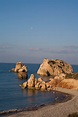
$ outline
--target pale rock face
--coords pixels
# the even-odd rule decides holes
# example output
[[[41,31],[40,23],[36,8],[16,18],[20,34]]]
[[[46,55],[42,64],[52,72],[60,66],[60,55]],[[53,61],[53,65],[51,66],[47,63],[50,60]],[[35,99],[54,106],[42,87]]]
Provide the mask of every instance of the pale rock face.
[[[40,82],[39,82],[35,85],[35,89],[40,89]]]
[[[16,72],[20,69],[21,69],[23,65],[22,62],[17,62],[15,68],[15,72]]]
[[[31,74],[31,75],[28,81],[28,86],[29,88],[34,87],[35,87],[36,80],[34,74]]]
[[[46,69],[41,69],[41,66],[37,73],[39,74],[39,72],[41,76],[47,76],[47,72]]]
[[[58,75],[62,73],[66,74],[66,73],[70,74],[68,73],[73,73],[73,69],[72,66],[65,62],[61,60],[52,60],[44,59],[42,65],[41,63],[39,70],[38,68],[37,74],[45,76],[56,75]]]
[[[61,80],[65,79],[66,74],[62,73],[54,77],[54,79],[61,79]]]
[[[42,78],[38,78],[38,82],[42,82],[43,81]]]
[[[25,66],[22,62],[18,62],[16,63],[15,72],[28,72],[27,66]]]

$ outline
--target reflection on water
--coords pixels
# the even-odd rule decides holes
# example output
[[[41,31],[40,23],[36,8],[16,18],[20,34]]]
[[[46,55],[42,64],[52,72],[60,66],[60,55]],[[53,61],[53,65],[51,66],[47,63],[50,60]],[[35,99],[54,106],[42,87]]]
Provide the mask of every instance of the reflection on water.
[[[27,73],[25,72],[21,72],[17,73],[18,78],[21,79],[27,79],[28,77]]]
[[[24,89],[23,91],[22,89],[23,95],[24,96],[26,100],[25,100],[27,105],[27,102],[29,106],[33,106],[38,105],[38,106],[42,104],[44,104],[53,103],[53,104],[60,101],[62,102],[63,101],[68,97],[65,96],[67,95],[59,92],[51,91],[47,92],[49,91],[45,91],[41,92],[40,90],[36,90]]]
[[[28,89],[24,89],[23,91],[22,89],[24,97],[25,95],[29,96],[33,96],[37,94],[39,91],[37,90]]]

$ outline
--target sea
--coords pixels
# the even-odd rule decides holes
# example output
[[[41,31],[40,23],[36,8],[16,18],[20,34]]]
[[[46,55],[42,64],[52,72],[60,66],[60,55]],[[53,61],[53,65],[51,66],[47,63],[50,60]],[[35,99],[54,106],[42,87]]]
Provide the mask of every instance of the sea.
[[[19,85],[26,81],[26,79],[20,80],[22,79],[19,79],[16,73],[10,72],[11,69],[16,67],[14,66],[17,64],[13,63],[0,63],[0,113],[10,111],[8,110],[13,110],[18,109],[16,110],[23,109],[32,107],[41,106],[39,105],[55,104],[55,103],[64,101],[66,99],[66,95],[60,92],[52,91],[41,91],[37,90],[21,89],[21,87]],[[37,75],[37,71],[40,65],[41,64],[27,64],[29,63],[25,64],[28,68],[28,79],[32,73],[33,74],[34,74],[36,78],[40,77]],[[74,72],[78,72],[78,65],[72,65]]]

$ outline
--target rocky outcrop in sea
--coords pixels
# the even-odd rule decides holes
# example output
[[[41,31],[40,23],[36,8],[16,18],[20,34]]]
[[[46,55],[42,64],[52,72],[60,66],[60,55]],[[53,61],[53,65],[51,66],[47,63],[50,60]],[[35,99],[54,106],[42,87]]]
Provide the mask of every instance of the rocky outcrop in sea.
[[[37,74],[44,76],[50,76],[55,75],[53,76],[61,74],[62,73],[66,74],[70,74],[73,73],[73,69],[71,65],[61,60],[55,59],[57,60],[54,60],[44,59],[42,64],[40,66],[37,72]]]
[[[34,89],[38,90],[37,89],[42,91],[46,91],[46,90],[48,91],[57,89],[55,88],[58,87],[66,88],[70,89],[74,89],[78,90],[78,80],[76,80],[78,75],[78,73],[73,73],[73,69],[71,65],[61,60],[52,60],[44,59],[42,65],[41,63],[40,67],[37,72],[40,76],[40,78],[36,79],[34,75],[35,74],[31,74],[31,75],[27,82],[24,82],[24,83],[20,85],[22,89],[26,88],[30,89]],[[45,79],[44,75],[45,76],[49,79],[47,81],[43,80]]]
[[[61,74],[53,79],[54,78],[50,78],[48,81],[44,81],[41,77],[37,79],[35,78],[34,74],[31,74],[30,78],[28,79],[29,80],[20,85],[20,86],[23,90],[24,88],[33,89],[44,91],[47,91],[45,90],[49,91],[54,89],[54,85],[56,85],[54,83],[56,79],[61,79],[59,81],[63,80],[65,78],[65,74]]]
[[[67,76],[65,76],[67,75],[62,73],[58,75],[53,78],[52,77],[48,79],[50,80],[46,81],[41,77],[37,79],[35,78],[34,74],[31,74],[31,75],[27,82],[25,82],[22,84],[20,84],[20,86],[22,89],[29,88],[27,89],[32,89],[44,91],[49,91],[56,90],[57,87],[60,87],[70,89],[78,90],[78,80],[76,79],[72,79],[71,77],[66,79]]]
[[[29,77],[28,76],[28,69],[26,65],[21,62],[17,62],[15,68],[13,68],[9,71],[17,73],[18,77],[22,79],[25,78]]]

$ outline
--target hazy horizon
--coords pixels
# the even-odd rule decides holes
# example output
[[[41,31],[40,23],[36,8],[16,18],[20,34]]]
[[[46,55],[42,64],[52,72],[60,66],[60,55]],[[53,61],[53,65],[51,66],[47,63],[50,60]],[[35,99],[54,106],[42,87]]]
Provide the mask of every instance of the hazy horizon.
[[[44,58],[53,59],[60,59],[71,64],[78,64],[78,14],[78,0],[0,0],[0,63],[15,63],[19,61],[23,62],[24,63],[42,63]]]

